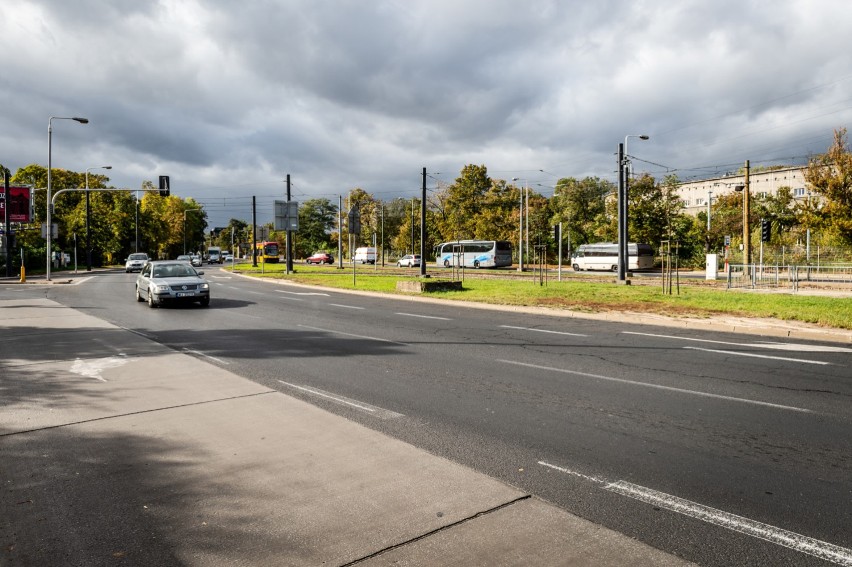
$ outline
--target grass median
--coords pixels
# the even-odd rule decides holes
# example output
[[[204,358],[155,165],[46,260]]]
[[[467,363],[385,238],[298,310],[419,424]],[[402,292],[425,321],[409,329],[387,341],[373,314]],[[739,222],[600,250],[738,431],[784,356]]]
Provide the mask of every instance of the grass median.
[[[659,281],[654,285],[614,285],[612,278],[603,278],[598,282],[566,278],[560,282],[551,277],[543,287],[533,275],[496,277],[487,272],[477,272],[477,277],[465,277],[462,291],[432,292],[427,296],[450,300],[461,300],[500,305],[531,306],[595,313],[610,312],[648,313],[676,317],[709,317],[722,315],[795,321],[842,329],[852,329],[852,302],[849,298],[720,289],[705,285],[680,283],[680,295],[663,294]],[[296,266],[295,273],[286,274],[283,264],[254,268],[245,263],[237,270],[258,277],[284,279],[297,283],[397,294],[396,282],[402,279],[416,279],[416,271],[390,273],[370,266],[358,266],[354,278],[351,266],[340,270],[333,267]],[[483,273],[490,277],[478,277]]]

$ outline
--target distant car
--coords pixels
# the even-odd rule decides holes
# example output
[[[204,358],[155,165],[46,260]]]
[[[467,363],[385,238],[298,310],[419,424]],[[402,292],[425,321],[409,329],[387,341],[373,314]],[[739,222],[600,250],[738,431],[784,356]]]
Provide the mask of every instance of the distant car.
[[[203,263],[201,256],[197,255],[192,255],[191,258],[191,265],[195,267],[201,267]]]
[[[233,255],[229,253],[225,253],[223,256],[223,261],[226,262],[233,262],[234,258],[234,256]]]
[[[183,261],[187,262],[192,263],[192,256],[190,255],[179,255],[176,257],[176,261]]]
[[[398,260],[397,265],[399,267],[419,267],[421,264],[421,255],[406,255]]]
[[[328,253],[324,252],[317,252],[312,255],[306,259],[306,264],[334,264],[334,259],[332,255]]]
[[[142,269],[136,281],[135,288],[135,297],[138,302],[147,301],[149,306],[153,308],[171,302],[198,302],[202,307],[210,304],[210,287],[208,282],[200,276],[204,274],[184,261],[174,261],[158,261],[148,262]]]
[[[146,253],[131,253],[126,260],[125,268],[125,272],[128,273],[135,271],[141,271],[146,263],[150,260]]]

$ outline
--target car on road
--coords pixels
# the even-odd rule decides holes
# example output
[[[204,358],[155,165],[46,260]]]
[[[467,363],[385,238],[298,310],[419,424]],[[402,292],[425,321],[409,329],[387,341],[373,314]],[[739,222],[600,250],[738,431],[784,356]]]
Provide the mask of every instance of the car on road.
[[[125,272],[128,273],[135,271],[141,271],[145,265],[149,260],[148,254],[144,253],[133,253],[128,256],[125,265]]]
[[[421,264],[421,256],[416,254],[408,254],[410,255],[405,255],[398,260],[397,265],[399,267],[419,267]]]
[[[233,262],[234,258],[233,254],[227,252],[223,254],[223,261],[226,262]]]
[[[142,269],[136,281],[135,288],[135,297],[138,302],[147,301],[149,306],[153,308],[167,303],[196,302],[203,306],[209,305],[210,299],[210,283],[201,277],[204,272],[197,270],[185,261],[156,261],[148,262]]]
[[[195,267],[201,267],[203,264],[202,257],[199,255],[192,255],[191,258],[191,265]]]
[[[334,264],[334,259],[332,255],[328,253],[324,252],[317,252],[307,258],[306,261],[307,264]]]
[[[176,261],[183,261],[187,262],[192,263],[192,256],[190,255],[179,255],[176,257]]]

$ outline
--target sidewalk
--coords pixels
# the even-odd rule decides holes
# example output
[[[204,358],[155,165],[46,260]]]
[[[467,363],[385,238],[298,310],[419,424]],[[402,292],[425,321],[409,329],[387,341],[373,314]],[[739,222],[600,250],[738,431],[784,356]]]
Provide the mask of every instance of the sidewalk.
[[[238,376],[192,356],[176,352],[136,334],[45,299],[0,301],[0,476],[4,486],[0,502],[0,562],[4,565],[343,565],[624,565],[673,566],[687,563],[620,534],[581,519],[510,486]]]

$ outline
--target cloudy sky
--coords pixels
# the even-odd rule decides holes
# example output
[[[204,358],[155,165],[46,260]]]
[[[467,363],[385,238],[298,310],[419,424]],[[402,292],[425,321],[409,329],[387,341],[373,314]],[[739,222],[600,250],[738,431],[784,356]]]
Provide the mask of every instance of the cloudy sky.
[[[660,176],[673,171],[684,181],[734,170],[748,158],[753,165],[798,163],[830,146],[833,129],[847,126],[852,118],[852,59],[849,48],[852,7],[848,0],[630,0],[241,0],[13,0],[0,5],[0,162],[14,170],[33,162],[46,166],[48,117],[89,117],[88,126],[69,121],[53,121],[53,166],[77,171],[112,164],[111,184],[134,189],[164,173],[170,175],[173,193],[203,202],[212,226],[223,226],[230,217],[249,220],[251,197],[257,196],[260,221],[270,220],[272,200],[284,196],[286,175],[291,174],[293,199],[336,198],[357,186],[382,199],[419,196],[423,166],[430,172],[429,186],[454,180],[465,163],[485,164],[493,178],[522,179],[545,195],[559,177],[592,175],[615,180],[615,150],[627,135],[648,134],[649,141],[628,140],[636,169]]]

